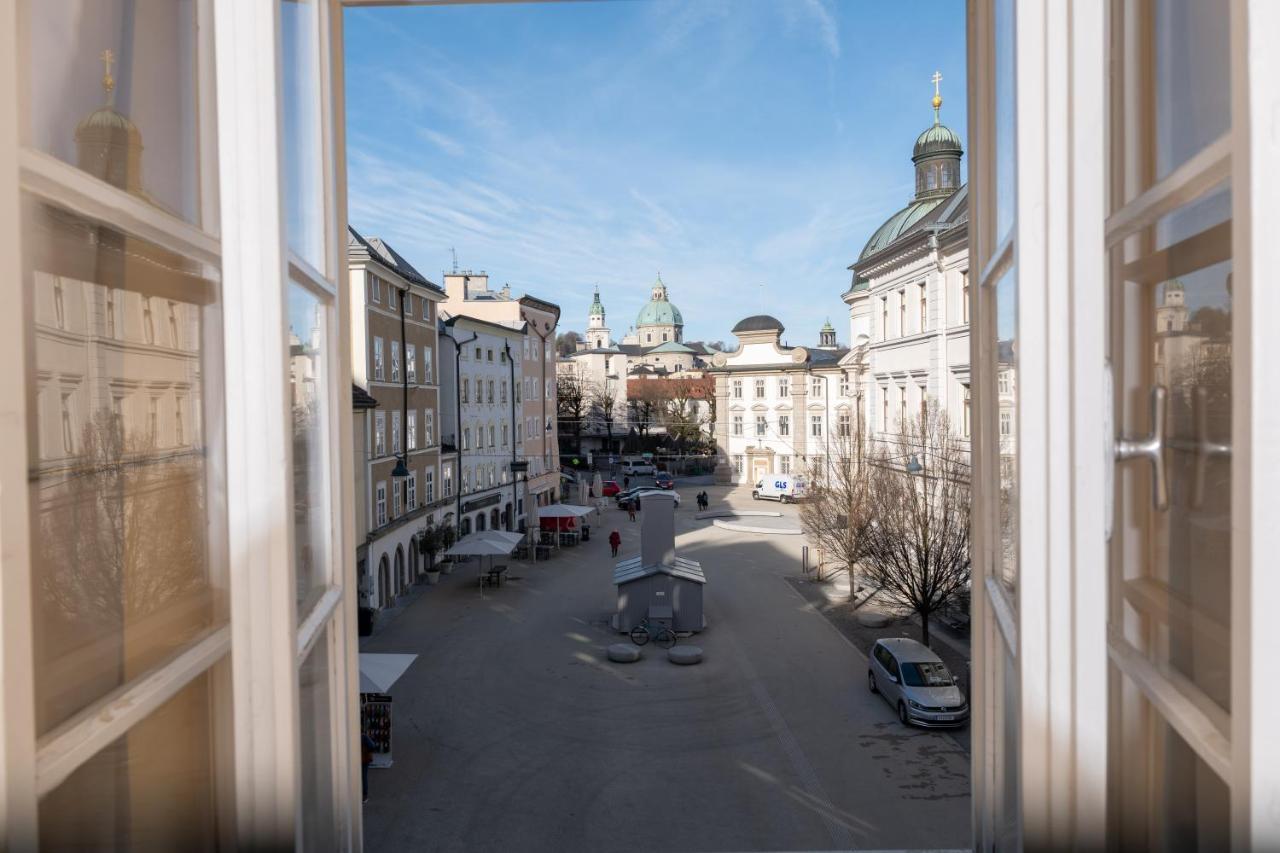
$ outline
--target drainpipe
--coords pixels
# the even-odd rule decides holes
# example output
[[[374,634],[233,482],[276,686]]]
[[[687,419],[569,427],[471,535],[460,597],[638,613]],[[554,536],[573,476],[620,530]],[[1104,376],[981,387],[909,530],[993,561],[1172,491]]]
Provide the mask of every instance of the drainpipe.
[[[464,341],[459,341],[453,335],[446,332],[445,336],[453,342],[455,347],[455,401],[456,421],[455,444],[457,456],[457,477],[455,481],[456,492],[455,535],[460,532],[462,509],[462,479],[461,475],[462,455],[461,439],[462,431],[461,423],[462,419],[460,390],[461,386],[460,361],[461,345],[475,340],[479,334],[473,333],[472,337]]]
[[[525,317],[526,321],[534,332],[542,341],[541,370],[541,376],[542,386],[541,390],[542,410],[542,421],[539,426],[539,430],[542,435],[544,464],[548,459],[547,442],[546,387],[546,347],[547,337],[538,331],[536,322]],[[559,473],[557,469],[557,490],[559,483]]]
[[[509,365],[510,377],[509,399],[511,415],[511,422],[509,428],[509,439],[511,443],[512,462],[513,464],[511,469],[513,496],[512,511],[509,523],[515,525],[515,514],[519,505],[518,498],[518,478],[515,464],[518,460],[517,449],[515,439],[515,428],[516,424],[515,409],[514,358],[513,360],[509,339],[503,343]]]

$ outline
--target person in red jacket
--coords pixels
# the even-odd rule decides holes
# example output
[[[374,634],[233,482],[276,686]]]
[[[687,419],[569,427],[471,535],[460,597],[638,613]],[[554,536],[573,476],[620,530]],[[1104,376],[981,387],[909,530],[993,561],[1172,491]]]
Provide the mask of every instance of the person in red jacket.
[[[616,558],[621,543],[621,539],[619,531],[615,529],[611,533],[608,540],[612,550],[612,556]]]

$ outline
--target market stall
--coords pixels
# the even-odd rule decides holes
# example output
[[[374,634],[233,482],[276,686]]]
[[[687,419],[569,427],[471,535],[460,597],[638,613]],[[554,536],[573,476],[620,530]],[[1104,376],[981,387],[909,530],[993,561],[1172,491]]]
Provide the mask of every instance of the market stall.
[[[578,506],[566,504],[556,504],[539,508],[539,523],[545,539],[548,534],[556,546],[576,544],[589,539],[589,526],[586,521],[596,510],[589,506]]]
[[[361,720],[362,732],[370,738],[374,745],[370,767],[384,768],[392,766],[392,722],[393,700],[390,694],[391,687],[417,658],[417,654],[385,654],[361,653],[359,657]]]

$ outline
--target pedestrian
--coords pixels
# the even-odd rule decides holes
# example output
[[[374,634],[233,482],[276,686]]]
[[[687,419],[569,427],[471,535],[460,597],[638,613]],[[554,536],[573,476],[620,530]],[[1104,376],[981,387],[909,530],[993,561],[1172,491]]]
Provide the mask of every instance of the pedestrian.
[[[624,490],[629,489],[630,478],[629,475],[624,475]]]
[[[621,543],[621,537],[618,530],[614,529],[611,533],[608,540],[611,547],[613,557],[616,557]]]
[[[636,500],[635,499],[628,501],[627,506],[630,521],[634,523],[636,514]]]

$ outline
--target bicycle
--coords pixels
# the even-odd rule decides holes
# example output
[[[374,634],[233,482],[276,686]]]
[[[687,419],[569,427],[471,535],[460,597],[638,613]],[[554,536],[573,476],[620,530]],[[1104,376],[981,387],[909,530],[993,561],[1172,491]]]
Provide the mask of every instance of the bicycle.
[[[647,617],[630,631],[630,637],[633,643],[638,646],[644,646],[652,639],[658,647],[665,649],[671,649],[677,642],[677,636],[670,628],[660,625],[650,628]]]

